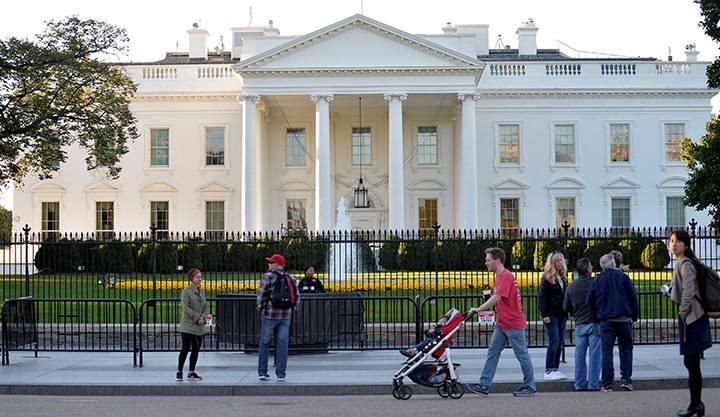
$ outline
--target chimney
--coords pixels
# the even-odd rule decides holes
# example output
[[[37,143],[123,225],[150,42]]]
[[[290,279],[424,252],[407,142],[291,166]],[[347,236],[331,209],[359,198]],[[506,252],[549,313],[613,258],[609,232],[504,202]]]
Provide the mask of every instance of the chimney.
[[[458,29],[454,26],[453,26],[451,22],[447,22],[446,24],[447,25],[443,27],[442,30],[444,34],[453,34],[457,33]]]
[[[457,33],[463,34],[464,33],[472,33],[475,35],[474,42],[474,47],[476,56],[484,56],[489,55],[489,24],[471,24],[469,25],[457,25]]]
[[[193,28],[187,31],[189,38],[189,59],[200,59],[207,60],[208,54],[207,46],[209,33],[204,29],[200,29],[198,23],[193,23]]]
[[[265,29],[264,27],[264,32],[265,36],[279,36],[280,32],[278,29],[273,26],[274,22],[273,20],[268,20],[268,25]]]
[[[686,45],[685,51],[686,57],[686,61],[691,62],[695,62],[699,59],[698,58],[699,51],[695,49],[695,43]]]
[[[519,55],[537,55],[537,41],[536,36],[538,29],[531,17],[527,22],[525,22],[517,29],[518,41],[518,51]]]

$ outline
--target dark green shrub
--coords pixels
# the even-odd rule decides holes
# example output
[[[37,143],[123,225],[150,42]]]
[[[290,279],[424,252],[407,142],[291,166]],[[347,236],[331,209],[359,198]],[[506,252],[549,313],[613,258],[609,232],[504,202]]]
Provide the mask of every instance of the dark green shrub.
[[[579,239],[568,239],[565,243],[565,247],[566,257],[568,264],[568,269],[572,271],[576,268],[577,261],[584,256],[584,254],[586,247],[586,241]]]
[[[160,242],[156,244],[156,272],[162,274],[171,274],[177,272],[178,260],[178,252],[176,244],[169,242]]]
[[[82,265],[84,266],[80,254],[80,246],[82,243],[70,240],[66,238],[63,238],[58,241],[54,241],[48,240],[43,242],[41,246],[36,253],[34,259],[35,267],[40,271],[49,273],[78,272],[78,267]]]
[[[202,257],[200,243],[194,242],[179,244],[178,251],[179,262],[182,266],[185,273],[186,273],[193,268],[203,269]]]
[[[536,271],[543,271],[546,262],[549,255],[553,252],[558,251],[564,254],[564,241],[561,239],[552,239],[548,240],[544,240],[538,241],[535,247],[533,267]]]
[[[204,271],[213,272],[220,272],[224,271],[224,265],[227,246],[225,243],[209,242],[201,245],[200,249]]]
[[[433,252],[435,244],[435,239],[429,239],[425,240],[421,239],[401,243],[398,250],[398,265],[401,270],[412,271],[434,270],[434,263]]]
[[[623,255],[623,263],[630,266],[630,268],[637,268],[641,267],[641,256],[644,250],[650,241],[650,239],[637,236],[630,239],[624,239],[619,242],[618,249]]]
[[[135,243],[133,247],[135,262],[135,272],[147,273],[152,272],[151,244],[143,243]]]
[[[505,268],[513,269],[514,259],[512,253],[512,249],[516,241],[517,240],[511,239],[504,239],[496,241],[495,246],[504,250],[506,256],[504,264]],[[483,252],[483,268],[484,266],[484,262],[485,256]]]
[[[616,240],[612,239],[592,239],[587,241],[586,250],[585,248],[584,256],[590,260],[593,266],[595,271],[600,271],[601,269],[599,261],[602,256],[617,248]]]
[[[437,256],[439,270],[448,271],[455,271],[463,269],[463,258],[466,254],[465,251],[468,245],[465,241],[454,240],[438,241]]]
[[[491,247],[495,247],[497,242],[484,239],[475,239],[467,242],[463,256],[463,269],[473,271],[482,271],[486,270],[485,263],[485,250]]]
[[[98,248],[97,264],[98,272],[127,273],[134,272],[135,264],[131,244],[115,240],[113,241],[101,244]]]
[[[653,241],[646,246],[641,255],[641,265],[645,268],[651,270],[659,270],[665,268],[670,261],[670,259],[667,246],[661,241]]]
[[[380,266],[383,270],[392,271],[399,269],[398,262],[398,253],[400,245],[399,239],[396,237],[389,237],[386,241],[381,244],[379,254],[379,262]]]
[[[529,270],[533,268],[533,261],[536,248],[536,241],[529,239],[521,239],[514,243],[512,250],[512,264],[520,270]]]
[[[234,272],[255,272],[264,270],[263,264],[265,259],[259,257],[257,248],[258,242],[235,242],[228,246],[226,260],[226,270]]]

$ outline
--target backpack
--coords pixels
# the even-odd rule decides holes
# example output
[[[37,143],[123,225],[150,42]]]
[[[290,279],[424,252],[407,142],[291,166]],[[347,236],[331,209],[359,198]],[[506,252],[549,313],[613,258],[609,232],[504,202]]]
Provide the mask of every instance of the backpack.
[[[275,279],[270,289],[270,293],[269,297],[271,304],[274,309],[289,309],[295,307],[297,303],[297,287],[295,282],[288,273],[284,272],[282,273],[274,271],[272,272],[275,278]]]
[[[696,275],[698,283],[698,291],[700,295],[700,300],[704,310],[711,313],[716,312],[720,312],[720,278],[716,271],[702,263],[691,260],[696,269]]]

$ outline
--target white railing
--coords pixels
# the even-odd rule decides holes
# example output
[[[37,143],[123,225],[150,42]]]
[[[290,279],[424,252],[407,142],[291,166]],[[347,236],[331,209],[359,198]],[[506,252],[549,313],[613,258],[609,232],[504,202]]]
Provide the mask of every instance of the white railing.
[[[551,76],[577,76],[581,75],[582,68],[581,64],[561,64],[558,63],[554,64],[545,64],[545,71],[546,75]]]
[[[527,72],[527,68],[525,64],[490,64],[490,76],[525,76]]]
[[[686,63],[665,62],[661,63],[656,63],[656,71],[658,75],[667,74],[691,74],[691,66]]]
[[[147,67],[142,67],[142,79],[178,79],[178,71],[177,67],[155,66],[151,66]]]
[[[627,75],[637,75],[637,68],[636,64],[628,63],[610,63],[608,64],[601,64],[601,74],[606,76]]]
[[[230,65],[225,65],[223,66],[199,66],[197,69],[197,79],[229,79],[234,77],[234,71]]]

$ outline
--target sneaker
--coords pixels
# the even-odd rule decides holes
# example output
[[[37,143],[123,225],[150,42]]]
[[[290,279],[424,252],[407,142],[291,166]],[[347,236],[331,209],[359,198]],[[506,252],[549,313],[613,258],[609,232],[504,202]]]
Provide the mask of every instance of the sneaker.
[[[410,358],[414,357],[416,355],[416,351],[415,350],[411,348],[406,348],[408,349],[401,349],[400,352],[403,356]]]
[[[602,387],[601,390],[601,392],[613,392],[613,388],[611,387]]]
[[[183,373],[181,372],[177,372],[176,375],[176,380],[179,381],[183,381]]]
[[[284,376],[278,376],[277,379],[278,382],[284,382],[286,379],[286,377]]]
[[[631,383],[629,382],[622,382],[621,385],[621,389],[625,391],[633,391],[633,387]]]
[[[544,380],[547,381],[558,381],[567,379],[567,376],[558,371],[549,371],[551,372],[546,371],[544,375]]]
[[[262,375],[259,375],[258,378],[261,381],[266,381],[270,380],[270,375],[266,373],[267,374]]]
[[[485,395],[485,396],[489,395],[489,388],[480,384],[476,384],[472,383],[474,384],[465,384],[464,386],[466,391],[477,394]]]
[[[532,397],[536,395],[536,390],[531,388],[527,386],[523,386],[517,390],[513,391],[513,396],[518,397]]]
[[[194,372],[189,372],[187,376],[187,379],[193,381],[201,381],[204,379],[196,373]]]

